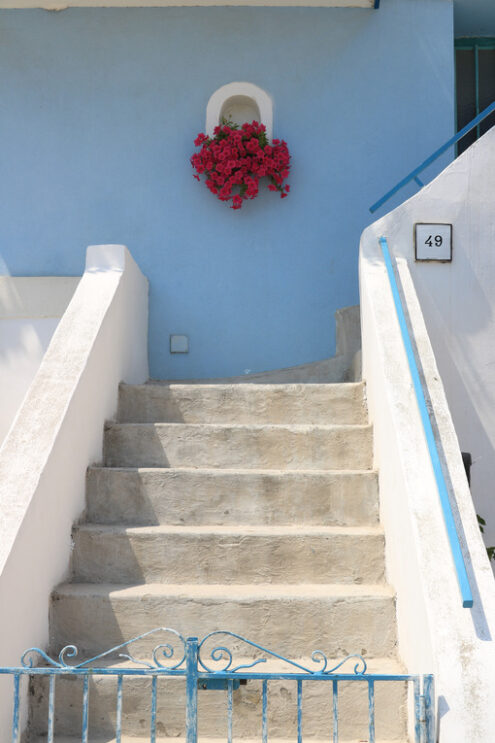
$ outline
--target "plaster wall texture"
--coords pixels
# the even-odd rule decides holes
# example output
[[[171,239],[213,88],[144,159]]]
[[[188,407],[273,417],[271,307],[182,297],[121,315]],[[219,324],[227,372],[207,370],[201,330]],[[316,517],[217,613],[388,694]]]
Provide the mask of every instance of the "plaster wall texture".
[[[0,276],[0,446],[11,425],[30,384],[36,373],[53,334],[70,300],[79,281],[79,277],[20,277]]]
[[[377,232],[386,220],[364,232],[361,244],[360,274],[363,339],[363,374],[367,385],[370,420],[374,427],[375,465],[379,469],[381,517],[386,537],[386,565],[388,581],[396,588],[399,651],[410,672],[435,673],[439,743],[492,742],[495,722],[495,685],[493,681],[495,658],[495,583],[479,530],[454,428],[442,383],[407,263],[403,257],[397,260],[402,291],[408,308],[409,318],[434,416],[443,460],[474,599],[473,609],[463,608],[436,486],[386,272],[377,238]]]
[[[367,239],[384,233],[394,254],[404,256],[408,261],[451,411],[461,450],[473,454],[472,491],[477,511],[488,523],[486,534],[487,544],[495,544],[495,501],[493,495],[495,448],[495,346],[493,342],[495,306],[495,255],[492,247],[495,231],[492,195],[495,187],[495,129],[494,128],[451,164],[446,171],[417,195],[371,227]],[[453,223],[453,263],[423,263],[414,261],[413,226],[417,222]]]
[[[33,10],[1,10],[0,95],[3,105],[0,123],[0,208],[3,272],[13,274],[81,274],[81,246],[93,242],[125,242],[150,280],[150,375],[156,378],[220,377],[292,366],[332,356],[335,344],[334,311],[358,302],[357,249],[360,232],[370,222],[369,205],[452,134],[454,125],[453,12],[451,0],[386,0],[379,11],[342,8],[191,8],[71,9],[57,13]],[[195,135],[204,128],[207,102],[218,87],[236,80],[251,82],[266,90],[274,102],[274,135],[287,139],[293,156],[290,197],[282,201],[268,190],[235,213],[194,180],[189,161]],[[169,333],[187,334],[190,342],[190,354],[169,354]]]
[[[147,319],[147,282],[124,246],[107,245],[89,247],[85,272],[59,325],[0,452],[0,604],[2,608],[2,631],[0,646],[1,665],[18,665],[22,651],[33,645],[46,646],[48,639],[48,616],[49,598],[53,586],[65,578],[71,550],[70,534],[73,522],[80,517],[85,505],[85,475],[87,466],[102,457],[102,434],[104,421],[116,413],[118,384],[122,379],[135,383],[144,382],[148,376],[146,331]],[[0,687],[0,740],[9,739],[11,724],[11,687],[4,678]]]

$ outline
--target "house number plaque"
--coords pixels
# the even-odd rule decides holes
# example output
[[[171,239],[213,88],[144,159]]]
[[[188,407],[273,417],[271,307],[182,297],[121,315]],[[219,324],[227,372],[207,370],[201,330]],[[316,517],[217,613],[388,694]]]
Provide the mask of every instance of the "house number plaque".
[[[415,259],[418,261],[431,261],[448,262],[452,261],[452,224],[417,223],[415,226]]]

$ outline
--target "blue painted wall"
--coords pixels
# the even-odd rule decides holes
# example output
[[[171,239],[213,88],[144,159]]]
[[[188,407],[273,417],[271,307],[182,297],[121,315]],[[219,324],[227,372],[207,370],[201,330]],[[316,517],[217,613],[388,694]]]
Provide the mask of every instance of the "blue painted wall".
[[[451,0],[383,0],[381,10],[290,8],[73,9],[62,12],[0,10],[0,255],[2,271],[16,275],[81,274],[86,244],[116,242],[126,243],[151,283],[150,350],[152,376],[173,378],[228,375],[293,365],[327,357],[334,352],[334,310],[358,302],[357,257],[360,232],[373,219],[367,209],[382,193],[453,133],[453,16]],[[282,201],[269,191],[234,213],[193,179],[189,161],[195,135],[204,128],[205,106],[212,91],[232,80],[249,80],[269,91],[275,102],[274,135],[287,139],[293,156],[290,197]],[[190,354],[169,355],[169,333],[189,334]]]

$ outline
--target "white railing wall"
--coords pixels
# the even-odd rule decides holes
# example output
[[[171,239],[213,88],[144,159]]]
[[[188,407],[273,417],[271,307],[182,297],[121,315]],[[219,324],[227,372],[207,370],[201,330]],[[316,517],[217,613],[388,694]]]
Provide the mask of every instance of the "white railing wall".
[[[388,215],[364,232],[361,243],[360,277],[363,353],[363,377],[366,382],[370,420],[374,425],[375,463],[380,473],[381,518],[385,529],[387,577],[396,590],[400,653],[409,673],[427,669],[435,674],[439,743],[490,743],[495,727],[495,584],[476,520],[476,515],[464,470],[458,442],[439,373],[407,262],[404,258],[397,259],[397,271],[413,339],[416,345],[425,388],[434,413],[434,426],[451,496],[456,505],[461,526],[461,543],[473,587],[474,603],[473,609],[463,608],[456,574],[429,455],[379,240],[381,234],[387,237]],[[394,234],[389,240],[390,252],[394,255]]]
[[[147,340],[148,303],[148,283],[124,246],[102,245],[88,248],[85,272],[64,315],[60,321],[40,366],[0,452],[0,595],[1,617],[0,656],[2,665],[17,664],[24,648],[34,645],[45,647],[48,642],[48,621],[49,599],[52,588],[66,577],[70,560],[72,523],[81,516],[85,506],[85,475],[88,464],[101,460],[104,422],[116,413],[119,382],[141,383],[148,379]],[[0,689],[0,740],[9,740],[11,722],[10,685],[1,684]]]
[[[38,276],[16,277],[6,275],[0,277],[0,446],[6,436],[29,387],[37,372],[54,332],[70,301],[81,277]]]

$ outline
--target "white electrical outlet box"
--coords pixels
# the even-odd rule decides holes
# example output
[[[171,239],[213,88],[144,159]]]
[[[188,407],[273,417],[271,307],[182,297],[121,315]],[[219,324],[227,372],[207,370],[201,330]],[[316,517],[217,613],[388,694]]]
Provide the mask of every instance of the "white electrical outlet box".
[[[171,334],[170,337],[170,353],[189,353],[189,341],[187,335]]]

